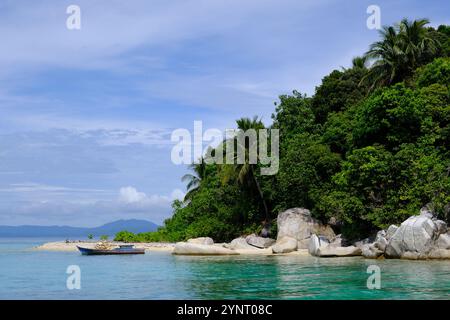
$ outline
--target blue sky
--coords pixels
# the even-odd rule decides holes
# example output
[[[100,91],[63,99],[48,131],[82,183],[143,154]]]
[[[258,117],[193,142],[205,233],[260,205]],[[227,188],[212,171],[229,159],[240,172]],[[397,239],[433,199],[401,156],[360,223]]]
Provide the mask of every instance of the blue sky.
[[[268,124],[278,95],[297,90],[311,95],[323,76],[334,69],[349,66],[351,58],[366,51],[369,44],[378,38],[377,32],[366,27],[367,7],[372,4],[380,5],[382,24],[390,24],[404,18],[429,18],[434,26],[449,22],[450,3],[446,1],[417,1],[251,0],[213,0],[47,1],[0,0],[0,37],[2,44],[0,52],[0,224],[13,225],[24,224],[94,226],[117,219],[140,218],[160,223],[171,214],[171,200],[182,197],[185,188],[180,179],[187,168],[172,164],[170,134],[176,128],[193,129],[193,120],[202,120],[204,128],[231,128],[238,117],[258,115]],[[66,9],[71,3],[81,7],[81,30],[67,30],[66,25]]]

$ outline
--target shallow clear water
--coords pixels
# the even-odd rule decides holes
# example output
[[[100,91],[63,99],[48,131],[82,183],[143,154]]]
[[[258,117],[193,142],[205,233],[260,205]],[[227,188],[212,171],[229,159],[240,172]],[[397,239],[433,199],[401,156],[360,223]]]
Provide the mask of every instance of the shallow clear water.
[[[0,299],[450,299],[450,261],[433,261],[367,260],[360,258],[323,258],[288,256],[255,257],[249,256],[217,257],[199,257],[173,256],[167,253],[147,253],[143,255],[117,256],[82,256],[77,252],[46,252],[29,250],[33,246],[46,241],[41,239],[0,239]],[[81,290],[68,290],[66,286],[67,277],[66,270],[69,265],[78,265],[81,269]],[[366,284],[368,276],[367,266],[377,264],[381,270],[381,290],[368,290]]]

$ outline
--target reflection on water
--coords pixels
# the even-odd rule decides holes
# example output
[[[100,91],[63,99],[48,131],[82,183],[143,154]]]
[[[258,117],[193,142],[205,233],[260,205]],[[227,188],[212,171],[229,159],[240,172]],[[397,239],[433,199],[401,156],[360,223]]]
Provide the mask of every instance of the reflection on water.
[[[46,252],[29,250],[30,247],[42,241],[0,239],[0,299],[450,299],[450,261],[367,260],[360,258],[322,258],[294,256],[243,256],[209,257],[175,256],[165,253],[149,253],[137,256],[82,256],[76,252]],[[66,267],[73,264],[81,267],[81,290],[67,290],[66,285]],[[367,276],[367,267],[373,263],[381,268],[381,290],[369,290],[366,286]]]

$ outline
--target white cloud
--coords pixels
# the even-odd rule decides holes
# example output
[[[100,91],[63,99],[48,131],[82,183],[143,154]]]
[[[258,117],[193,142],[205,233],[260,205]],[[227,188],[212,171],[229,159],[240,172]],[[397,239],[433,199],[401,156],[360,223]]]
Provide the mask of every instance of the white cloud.
[[[147,199],[147,198],[146,194],[142,192],[138,192],[135,188],[129,186],[127,187],[122,187],[119,192],[119,201],[126,203],[134,203],[141,202]]]
[[[172,191],[171,195],[171,199],[174,200],[183,200],[185,196],[185,193],[179,189],[176,189]]]
[[[129,186],[120,188],[119,193],[119,201],[126,204],[135,205],[140,205],[144,207],[148,205],[158,205],[162,206],[170,204],[174,200],[178,199],[179,200],[183,199],[185,194],[179,189],[174,189],[169,196],[159,195],[148,195],[143,192],[139,192],[136,188]]]

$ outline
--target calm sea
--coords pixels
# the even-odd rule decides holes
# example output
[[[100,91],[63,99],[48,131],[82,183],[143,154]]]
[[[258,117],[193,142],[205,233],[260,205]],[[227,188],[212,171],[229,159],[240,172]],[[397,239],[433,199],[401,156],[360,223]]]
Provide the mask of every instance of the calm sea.
[[[435,261],[365,260],[361,258],[322,258],[289,256],[253,257],[238,256],[228,257],[197,257],[173,256],[167,253],[147,253],[143,255],[117,256],[82,256],[77,252],[54,252],[32,251],[32,247],[52,239],[10,239],[0,238],[0,299],[450,299],[450,261]],[[68,290],[66,285],[67,277],[66,270],[69,265],[79,265],[81,272],[81,289]],[[375,263],[381,270],[381,289],[368,290],[367,285],[367,268]]]

